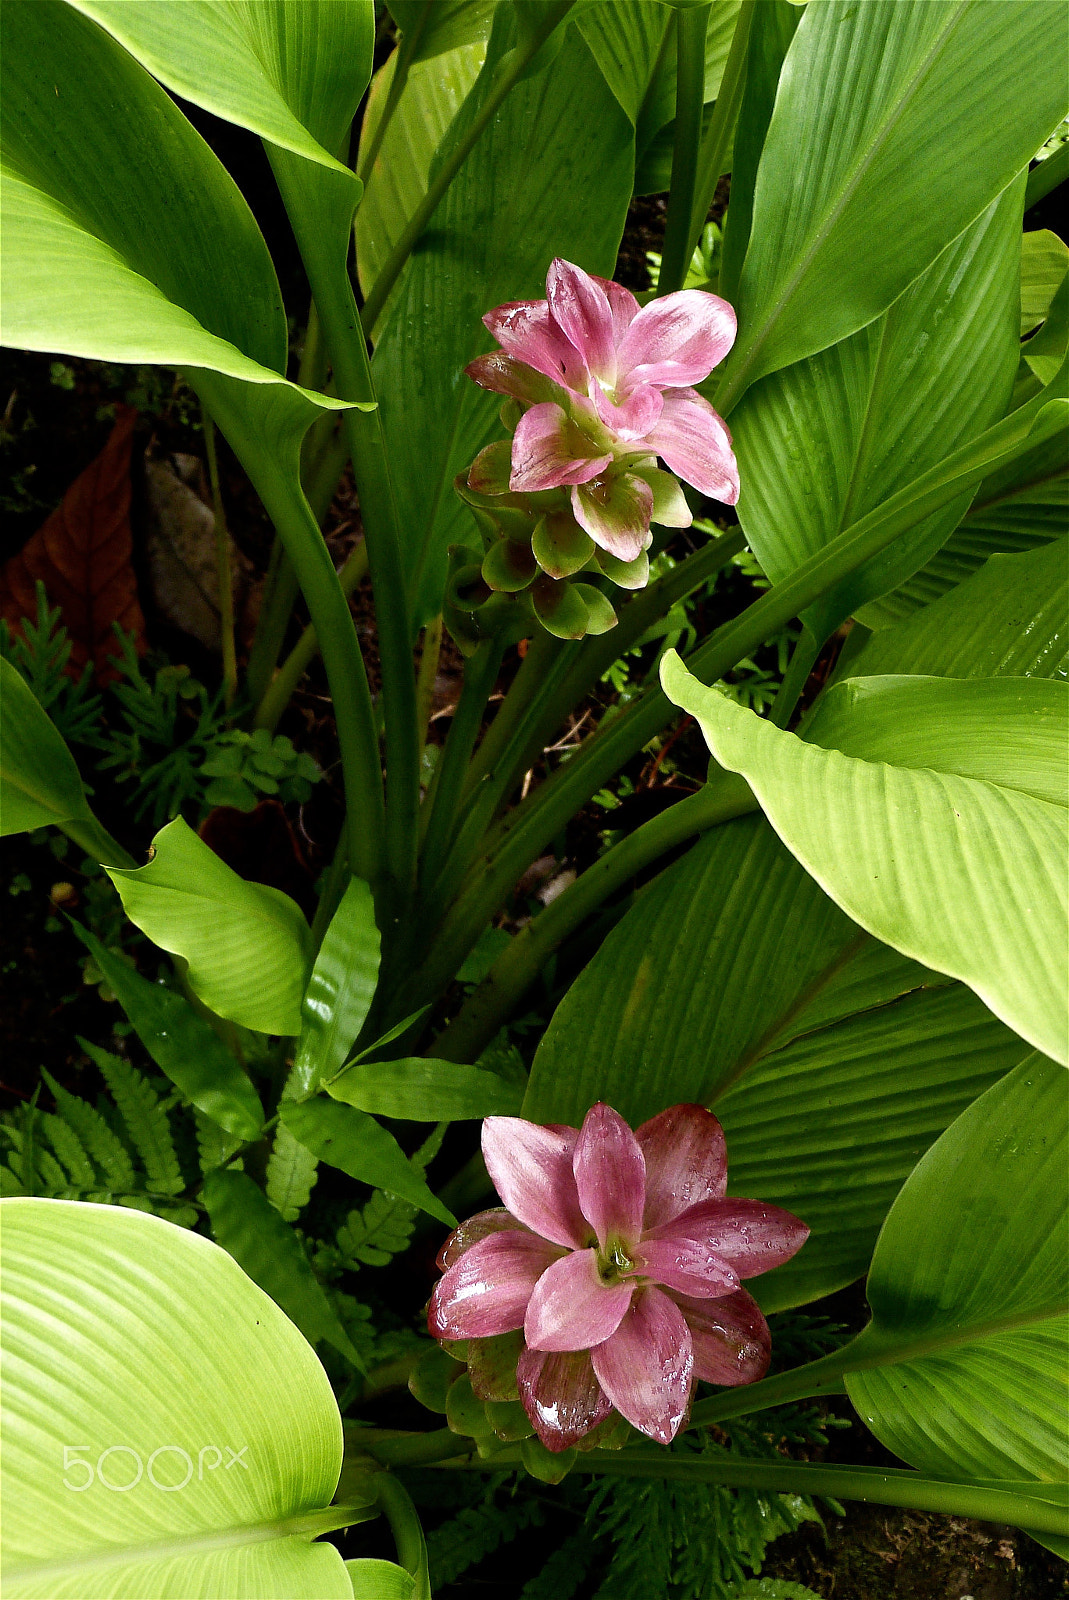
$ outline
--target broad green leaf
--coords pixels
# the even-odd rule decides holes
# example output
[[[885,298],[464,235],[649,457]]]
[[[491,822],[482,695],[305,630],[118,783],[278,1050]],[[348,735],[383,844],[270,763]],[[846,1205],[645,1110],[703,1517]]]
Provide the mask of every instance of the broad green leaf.
[[[1003,191],[1066,112],[1065,60],[1069,21],[1063,9],[1040,0],[955,0],[937,5],[889,0],[826,0],[806,8],[789,51],[757,178],[752,233],[739,287],[739,335],[722,391],[727,408],[756,378],[826,348],[871,323]]]
[[[306,428],[316,410],[340,405],[287,384],[283,376],[287,351],[285,315],[270,255],[240,190],[162,88],[99,27],[59,0],[35,0],[7,17],[2,90],[9,113],[3,127],[5,246],[8,273],[3,332],[5,344],[111,361],[208,369],[260,388],[264,403],[279,390],[301,408]]]
[[[1064,1426],[1067,1404],[1066,1164],[1068,1159],[1064,1076],[1054,1063],[1034,1054],[963,1113],[920,1162],[891,1209],[876,1248],[866,1286],[873,1322],[844,1353],[849,1396],[868,1427],[895,1453],[920,1470],[978,1477],[1065,1479],[1067,1466]]]
[[[188,100],[304,158],[351,176],[335,157],[371,73],[375,23],[373,0],[303,0],[297,5],[250,5],[234,0],[68,0],[79,10],[93,18],[160,80]]]
[[[363,1111],[392,1118],[422,1121],[441,1121],[480,1118],[490,1115],[518,1115],[522,1098],[520,1087],[478,1067],[422,1058],[405,1058],[384,1062],[362,1062],[354,1065],[327,1086],[331,1097]]]
[[[301,1002],[301,1027],[296,1059],[287,1087],[287,1095],[293,1098],[312,1092],[324,1078],[330,1078],[341,1069],[369,1011],[377,982],[381,944],[370,888],[363,880],[353,877],[326,932]]]
[[[434,58],[459,47],[485,42],[490,32],[497,0],[395,0],[390,0],[388,8],[403,33],[411,38],[415,35],[413,62],[417,63]]]
[[[1019,242],[1024,180],[1023,173],[879,318],[833,347],[772,373],[750,387],[731,418],[742,488],[738,511],[749,541],[773,584],[782,581],[805,560],[900,489],[904,476],[917,477],[1000,419],[1007,407],[1018,363]],[[962,493],[852,573],[802,614],[814,636],[824,640],[849,614],[903,582],[940,547],[966,511],[973,491],[967,485]]]
[[[246,1073],[214,1030],[181,995],[136,973],[117,953],[107,948],[87,929],[75,922],[70,925],[87,949],[151,1057],[187,1100],[221,1127],[245,1141],[258,1139],[264,1120],[260,1100]]]
[[[1022,337],[1038,326],[1046,317],[1055,294],[1069,270],[1069,246],[1049,229],[1024,233],[1022,241],[1021,279],[1021,317],[1020,330]]]
[[[693,679],[673,654],[661,669],[668,697],[696,716],[716,760],[747,778],[774,828],[803,866],[854,920],[903,953],[967,982],[1002,1020],[1043,1052],[1066,1062],[1066,987],[1065,808],[1000,782],[1005,765],[986,775],[959,776],[953,765],[944,766],[939,741],[947,736],[961,695],[978,684],[941,679],[947,699],[937,727],[918,731],[917,766],[894,765],[866,735],[863,714],[847,720],[837,729],[838,748],[826,750],[781,731]],[[1024,718],[1013,731],[1007,714],[1005,762],[1027,762],[1030,723]],[[986,686],[1010,701],[1024,680],[998,678]],[[840,683],[826,698],[841,697],[848,686]],[[1069,692],[1069,686],[1049,684],[1039,688]],[[913,698],[907,693],[901,702],[907,715]],[[855,741],[865,754],[854,756]]]
[[[283,1101],[279,1107],[282,1120],[295,1137],[319,1159],[374,1187],[387,1190],[453,1227],[456,1219],[434,1195],[391,1134],[370,1116],[349,1106],[319,1096],[306,1102]]]
[[[675,116],[676,29],[670,9],[656,0],[620,0],[611,6],[600,4],[586,10],[576,23],[609,86],[632,126],[643,120],[643,130],[636,147],[642,151],[655,133]],[[714,0],[710,21],[724,9],[737,14],[737,4],[726,5]],[[709,96],[707,83],[707,98],[715,98],[716,87]]]
[[[484,40],[461,44],[412,67],[400,101],[390,121],[354,222],[358,276],[363,294],[368,293],[395,242],[425,194],[433,156],[479,74],[486,53]],[[391,85],[397,61],[396,51],[373,80],[361,133],[362,150],[374,138]]]
[[[136,1595],[146,1600],[191,1600],[223,1595],[241,1600],[348,1600],[352,1587],[337,1549],[310,1541],[318,1533],[360,1517],[326,1510],[339,1478],[343,1450],[341,1419],[326,1375],[308,1344],[274,1303],[213,1242],[149,1215],[116,1207],[36,1199],[10,1199],[2,1202],[5,1307],[2,1346],[5,1371],[5,1594],[12,1600],[110,1600]]]
[[[1023,346],[1024,361],[1041,384],[1049,384],[1064,362],[1069,341],[1069,275],[1067,275],[1055,293],[1046,319],[1042,326]]]
[[[416,624],[440,610],[449,544],[471,540],[470,512],[453,493],[453,479],[498,432],[498,401],[463,375],[464,366],[492,344],[480,317],[503,301],[544,295],[545,274],[552,256],[559,255],[610,276],[632,187],[633,131],[599,71],[577,27],[568,27],[552,66],[516,85],[449,188],[397,287],[394,308],[378,343],[373,364],[388,448],[394,467],[401,527],[411,541],[406,552]],[[494,66],[515,41],[512,7],[498,7],[484,71],[451,126],[442,152],[452,146],[481,106]]]
[[[850,666],[851,674],[868,678],[883,673],[914,672],[959,678],[1000,676],[1052,678],[1065,677],[1069,658],[1069,547],[1064,540],[1056,540],[1022,555],[994,555],[966,581],[895,625],[876,632]]]
[[[784,0],[765,0],[754,11],[748,38],[744,88],[734,140],[729,208],[725,217],[719,288],[720,294],[734,305],[752,222],[754,188],[760,158],[775,101],[784,59],[801,16],[798,9]]]
[[[88,819],[92,816],[75,760],[67,745],[17,668],[8,659],[0,657],[0,693],[3,703],[2,732],[0,736],[0,835],[14,834],[74,819]]]
[[[242,1269],[285,1312],[312,1345],[324,1339],[362,1371],[363,1364],[315,1274],[296,1234],[253,1180],[243,1173],[221,1167],[207,1174],[201,1191],[216,1241],[236,1260]]]
[[[152,860],[140,869],[107,868],[130,919],[160,947],[187,960],[189,983],[200,998],[219,1015],[264,1033],[298,1034],[301,1026],[300,1006],[310,958],[310,932],[298,905],[280,890],[241,879],[178,817],[154,836]]]
[[[536,1052],[524,1114],[537,1120],[578,1124],[589,1104],[603,1097],[635,1124],[674,1102],[691,1100],[713,1106],[727,1132],[730,1193],[776,1202],[802,1217],[813,1230],[805,1248],[790,1263],[750,1284],[767,1310],[806,1302],[863,1275],[887,1208],[920,1155],[971,1100],[1024,1057],[1029,1047],[994,1018],[969,990],[926,971],[864,933],[841,912],[790,854],[763,819],[751,816],[714,830],[644,891],[570,989]]]
[[[354,1600],[414,1600],[414,1578],[405,1569],[391,1562],[374,1558],[348,1560],[345,1565],[352,1582]]]
[[[864,608],[859,617],[867,626],[883,629],[932,601],[974,573],[994,553],[1026,551],[1065,535],[1069,514],[1069,458],[1064,431],[1059,431],[983,480],[963,521],[933,558],[898,589]]]
[[[871,762],[882,761],[903,768],[930,768],[985,782],[1064,808],[1069,805],[1069,765],[1066,761],[1069,703],[1066,683],[1035,678],[979,678],[959,680],[943,676],[889,675],[867,678],[853,675],[821,697],[804,729],[806,742]]]

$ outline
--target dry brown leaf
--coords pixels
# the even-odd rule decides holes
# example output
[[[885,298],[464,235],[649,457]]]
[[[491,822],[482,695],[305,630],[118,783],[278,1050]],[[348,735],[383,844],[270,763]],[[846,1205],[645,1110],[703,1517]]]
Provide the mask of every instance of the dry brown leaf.
[[[63,500],[23,549],[0,568],[0,613],[16,631],[21,620],[37,616],[35,582],[42,581],[50,603],[59,607],[73,647],[67,671],[76,677],[90,660],[99,681],[109,682],[117,675],[110,659],[120,654],[113,623],[134,635],[139,652],[145,648],[144,623],[132,561],[130,460],[136,409],[119,404],[114,425],[104,449],[67,490]]]

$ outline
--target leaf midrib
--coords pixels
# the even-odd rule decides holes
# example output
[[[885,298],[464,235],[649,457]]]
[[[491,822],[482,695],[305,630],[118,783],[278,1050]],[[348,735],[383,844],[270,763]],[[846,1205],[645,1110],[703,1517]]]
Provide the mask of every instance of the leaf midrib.
[[[141,1545],[117,1545],[104,1550],[6,1568],[3,1576],[8,1583],[99,1569],[174,1556],[188,1557],[195,1554],[223,1549],[238,1548],[302,1535],[312,1537],[348,1524],[351,1519],[349,1512],[341,1508],[329,1507],[316,1511],[259,1523],[238,1525],[198,1535],[174,1537]]]

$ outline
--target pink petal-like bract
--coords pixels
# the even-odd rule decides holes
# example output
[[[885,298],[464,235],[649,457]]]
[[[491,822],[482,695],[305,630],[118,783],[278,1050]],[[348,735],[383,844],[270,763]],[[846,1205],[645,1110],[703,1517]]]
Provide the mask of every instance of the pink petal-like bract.
[[[606,1418],[613,1408],[594,1375],[589,1352],[548,1352],[526,1348],[517,1365],[517,1378],[522,1402],[541,1442],[554,1453],[569,1448]]]
[[[675,1437],[687,1414],[693,1378],[693,1360],[691,1335],[680,1308],[660,1289],[649,1287],[636,1293],[615,1334],[590,1352],[594,1373],[612,1404],[629,1422],[665,1445]]]
[[[699,290],[684,290],[654,300],[639,311],[628,328],[618,350],[618,369],[620,381],[627,389],[640,382],[676,388],[688,387],[704,380],[729,352],[736,337],[737,323],[734,309],[717,295]]]
[[[643,1276],[665,1287],[698,1298],[722,1297],[736,1291],[739,1286],[738,1275],[728,1264],[698,1241],[685,1238],[670,1237],[644,1241],[638,1250],[637,1261]]]
[[[672,1295],[688,1326],[692,1339],[695,1377],[724,1387],[751,1383],[764,1376],[770,1362],[771,1338],[765,1318],[753,1298],[741,1288],[730,1296],[720,1299],[696,1299],[677,1294]]]
[[[628,1307],[635,1287],[634,1280],[606,1283],[599,1274],[596,1251],[592,1249],[570,1253],[553,1263],[540,1277],[531,1294],[524,1321],[524,1332],[527,1343],[534,1349],[564,1351],[584,1350],[599,1344],[615,1332]]]
[[[750,1278],[782,1265],[796,1254],[809,1235],[808,1227],[788,1211],[756,1200],[727,1198],[700,1203],[655,1230],[657,1238],[687,1238],[698,1241],[737,1272],[740,1278]]]
[[[613,316],[606,291],[579,267],[558,258],[551,263],[547,276],[547,297],[552,317],[578,353],[589,373],[610,383],[615,381],[616,358],[613,331]]]
[[[727,428],[712,406],[691,388],[665,391],[662,416],[643,442],[666,462],[669,468],[704,494],[725,504],[736,504],[739,493],[738,470]]]
[[[462,1222],[448,1237],[438,1253],[437,1264],[443,1272],[451,1266],[478,1241],[494,1233],[509,1231],[524,1231],[523,1226],[506,1208],[498,1207],[480,1212]]]
[[[560,403],[566,396],[566,391],[542,372],[502,350],[495,350],[474,359],[464,370],[466,375],[484,389],[512,397],[526,405],[550,402]]]
[[[512,471],[509,486],[513,492],[534,492],[582,483],[597,477],[613,461],[611,454],[600,453],[558,404],[546,403],[533,406],[521,417],[517,425],[512,446]]]
[[[571,493],[572,510],[577,521],[601,548],[625,562],[634,561],[650,544],[649,530],[653,507],[653,493],[649,484],[634,473],[624,471],[573,486]]]
[[[428,1328],[435,1338],[451,1340],[482,1338],[508,1332],[522,1326],[531,1294],[546,1269],[560,1259],[562,1250],[529,1232],[496,1232],[476,1242],[450,1267],[434,1289],[428,1312]]]
[[[593,398],[596,410],[602,422],[624,441],[643,441],[659,419],[663,409],[663,397],[660,390],[649,385],[640,385],[618,405],[599,385],[595,385]]]
[[[569,1248],[584,1248],[592,1242],[593,1231],[581,1212],[572,1167],[572,1158],[578,1134],[576,1129],[556,1126],[542,1126],[514,1117],[495,1116],[484,1119],[482,1131],[482,1153],[492,1182],[511,1213],[544,1238]]]
[[[591,274],[592,280],[606,293],[612,317],[613,337],[614,345],[618,348],[628,327],[640,310],[639,302],[629,290],[614,281]]]
[[[603,1248],[612,1240],[633,1246],[640,1238],[645,1200],[645,1167],[642,1152],[633,1132],[617,1111],[600,1101],[587,1112],[573,1153],[573,1168],[580,1205],[584,1215],[593,1227]]]
[[[636,1137],[644,1156],[646,1171],[645,1229],[649,1231],[702,1201],[722,1197],[727,1187],[727,1154],[723,1130],[717,1118],[702,1106],[695,1104],[680,1104],[667,1109],[637,1128]]]
[[[507,303],[495,308],[483,317],[484,324],[506,352],[564,386],[585,388],[585,373],[578,353],[553,318],[547,300]]]

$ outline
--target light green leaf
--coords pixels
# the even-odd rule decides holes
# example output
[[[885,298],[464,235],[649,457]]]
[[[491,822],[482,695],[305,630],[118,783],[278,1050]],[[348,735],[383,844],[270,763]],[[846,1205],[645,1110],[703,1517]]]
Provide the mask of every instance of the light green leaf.
[[[326,932],[301,1002],[301,1028],[297,1053],[286,1091],[290,1098],[313,1092],[324,1078],[332,1077],[342,1066],[368,1014],[377,984],[381,944],[370,888],[363,880],[353,877]]]
[[[374,36],[373,0],[302,0],[299,5],[249,5],[227,0],[90,0],[68,0],[79,10],[93,18],[162,82],[193,103],[315,163],[352,175],[334,158],[370,76]]]
[[[479,74],[485,55],[485,41],[474,41],[458,45],[412,67],[400,101],[385,134],[355,220],[357,268],[362,291],[366,297],[398,237],[425,194],[434,154]],[[396,51],[373,80],[361,133],[361,151],[374,139],[398,61]]]
[[[153,838],[153,858],[140,869],[107,868],[129,917],[155,944],[187,960],[189,982],[200,998],[219,1015],[264,1033],[297,1034],[301,1027],[300,1006],[310,958],[310,932],[300,908],[282,891],[241,879],[178,817]]]
[[[975,1477],[1065,1479],[1066,1390],[1066,1223],[1067,1103],[1063,1076],[1054,1063],[1034,1055],[964,1112],[921,1161],[888,1214],[866,1283],[873,1322],[844,1353],[848,1394],[867,1425],[888,1448],[920,1470]]]
[[[283,1101],[279,1107],[282,1120],[297,1139],[319,1159],[344,1171],[357,1180],[393,1193],[450,1226],[455,1226],[456,1219],[428,1188],[422,1177],[390,1133],[366,1113],[319,1096],[307,1102]]]
[[[425,1058],[405,1058],[386,1062],[361,1062],[351,1067],[327,1086],[330,1097],[367,1112],[386,1117],[424,1121],[464,1120],[494,1115],[518,1115],[522,1098],[521,1086],[501,1079],[497,1074],[471,1066]]]
[[[1023,359],[1041,384],[1052,383],[1055,374],[1064,362],[1069,341],[1069,275],[1063,279],[1052,300],[1047,318],[1040,329],[1023,346]]]
[[[1002,676],[1065,677],[1069,658],[1069,547],[1064,540],[1056,540],[1022,555],[994,555],[971,577],[904,620],[875,634],[850,664],[850,674],[869,677],[882,673],[910,672],[945,675],[956,678]]]
[[[4,1457],[5,1594],[14,1600],[111,1600],[135,1594],[147,1600],[178,1600],[223,1595],[239,1600],[345,1600],[352,1588],[337,1550],[309,1539],[358,1517],[328,1511],[342,1461],[342,1424],[327,1378],[314,1353],[292,1324],[226,1253],[208,1240],[148,1215],[115,1207],[33,1199],[2,1202],[6,1305],[2,1340],[7,1408]]]
[[[1056,291],[1069,270],[1069,246],[1049,229],[1024,233],[1022,241],[1021,284],[1021,319],[1020,330],[1022,337],[1033,330],[1046,318]]]
[[[485,42],[490,32],[497,0],[395,0],[389,0],[388,8],[403,33],[411,38],[415,35],[413,62],[420,63],[460,47]]]
[[[219,1126],[243,1140],[257,1139],[264,1121],[261,1103],[249,1077],[207,1021],[180,995],[139,975],[119,954],[105,947],[89,930],[74,922],[71,926],[92,957],[150,1055],[183,1096]]]
[[[312,1344],[325,1339],[361,1372],[365,1368],[316,1276],[295,1233],[252,1179],[243,1173],[219,1167],[206,1175],[201,1194],[208,1211],[215,1239],[290,1318]]]
[[[413,1600],[414,1588],[414,1578],[405,1569],[391,1562],[372,1558],[348,1560],[344,1565],[352,1582],[354,1600]]]
[[[2,734],[0,741],[0,835],[9,835],[74,819],[90,819],[92,815],[76,764],[67,745],[15,665],[0,656],[0,693],[3,703]]]
[[[898,0],[824,0],[806,8],[789,51],[757,178],[752,234],[739,288],[739,336],[721,392],[727,410],[748,383],[849,336],[879,316],[1008,185],[1065,113],[1066,14],[1041,0],[955,0],[943,5],[903,4]]]
[[[265,1191],[268,1199],[286,1222],[295,1222],[309,1199],[317,1177],[318,1165],[311,1153],[295,1139],[284,1123],[279,1123],[276,1129],[266,1170]]]
[[[1046,1053],[1066,1062],[1066,993],[1065,808],[1003,783],[1005,765],[987,775],[960,775],[941,749],[958,705],[980,685],[939,679],[945,698],[939,725],[920,731],[907,757],[923,765],[894,765],[866,735],[861,715],[838,725],[839,748],[826,750],[777,729],[691,677],[673,653],[662,666],[662,681],[669,698],[696,716],[717,761],[747,778],[773,826],[795,856],[850,917],[899,951],[967,982],[1002,1020]],[[1006,761],[1027,762],[1031,722],[1006,714]],[[999,678],[987,684],[988,691],[1012,700],[1023,680]],[[828,692],[828,704],[848,687],[843,684]],[[908,693],[901,702],[906,716],[914,703]],[[1040,689],[1069,692],[1069,686],[1049,684]]]
[[[299,401],[306,426],[318,410],[342,403],[306,394],[284,380],[287,345],[285,314],[268,250],[239,189],[161,87],[96,25],[59,0],[36,0],[7,18],[2,91],[9,110],[3,129],[5,248],[8,273],[3,332],[5,344],[126,363],[155,363],[216,372],[260,389],[263,400],[281,390]]]
[[[921,1154],[971,1100],[1022,1059],[1029,1047],[993,1017],[970,991],[914,964],[857,928],[810,878],[761,817],[749,817],[713,830],[643,893],[569,990],[536,1052],[524,1116],[576,1125],[590,1104],[603,1097],[635,1124],[674,1102],[693,1101],[713,1107],[726,1128],[730,1193],[777,1203],[802,1217],[812,1229],[805,1248],[791,1262],[749,1285],[769,1311],[798,1304],[840,1288],[865,1272],[886,1209]]]
[[[631,191],[634,132],[599,72],[578,28],[568,27],[550,69],[521,81],[510,93],[449,188],[398,285],[394,309],[379,339],[373,365],[397,493],[400,525],[412,541],[407,553],[415,624],[440,611],[449,544],[469,540],[470,513],[453,492],[453,479],[498,432],[498,401],[463,375],[463,367],[492,343],[480,319],[491,307],[509,300],[543,296],[546,266],[555,253],[602,274],[611,275]],[[498,7],[484,71],[452,124],[440,154],[452,147],[481,107],[495,64],[515,42],[513,7]]]
[[[905,462],[913,479],[1000,420],[1009,400],[1018,363],[1019,240],[1024,183],[1023,173],[898,299],[885,315],[829,349],[772,373],[750,387],[731,419],[742,487],[738,511],[749,542],[773,584],[783,581],[806,559],[895,493],[902,485]],[[973,491],[967,484],[963,492],[849,575],[802,614],[815,637],[826,639],[849,614],[903,582],[942,545],[967,509]]]
[[[629,121],[636,126],[641,118],[645,126],[636,147],[643,150],[654,134],[674,117],[676,56],[674,20],[668,7],[653,0],[618,0],[613,6],[600,4],[586,10],[576,23],[596,61],[597,65]],[[727,9],[737,14],[737,3],[726,4],[715,3],[710,18]]]

